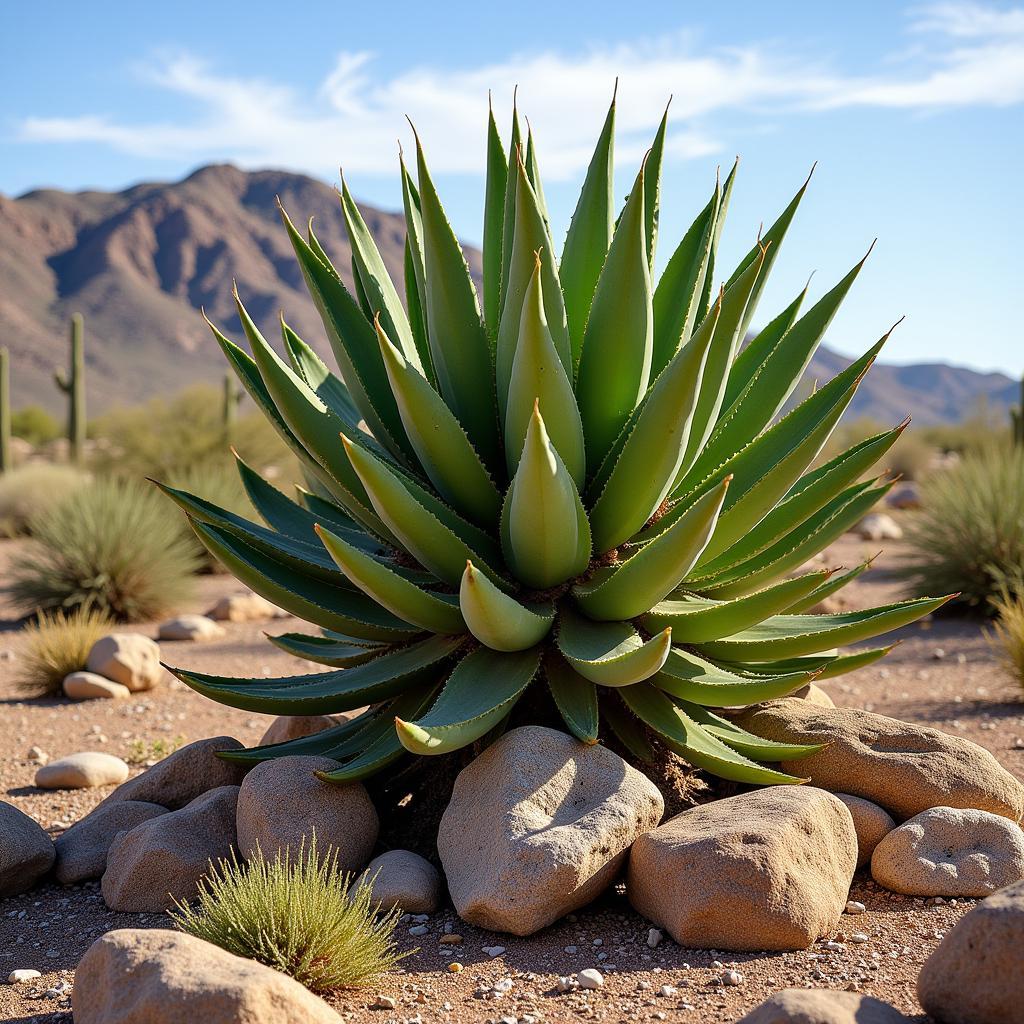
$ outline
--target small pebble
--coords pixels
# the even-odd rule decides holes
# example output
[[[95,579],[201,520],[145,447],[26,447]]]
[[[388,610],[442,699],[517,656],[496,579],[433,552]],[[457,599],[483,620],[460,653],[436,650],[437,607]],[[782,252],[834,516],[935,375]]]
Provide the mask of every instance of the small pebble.
[[[482,946],[482,952],[489,957],[493,959],[500,956],[506,952],[506,948],[502,946]]]
[[[850,942],[860,944],[870,941],[869,935],[860,932],[851,934],[850,938]]]
[[[851,900],[846,903],[845,912],[851,915],[861,914],[866,912],[866,905],[858,901]]]
[[[663,933],[658,929],[653,928],[649,929],[646,942],[648,947],[653,949],[657,947],[663,939]]]
[[[451,933],[440,936],[439,943],[443,945],[460,945],[463,941],[463,936],[455,933]]]
[[[493,986],[493,991],[502,994],[510,992],[514,986],[512,978],[506,977],[495,982]]]
[[[395,1009],[397,1004],[395,999],[391,997],[382,995],[377,997],[374,1007],[376,1009]]]
[[[423,924],[413,926],[409,930],[409,934],[416,937],[426,935],[429,931],[429,926]]]
[[[724,985],[733,987],[743,985],[744,977],[740,972],[733,970],[727,970],[722,976],[721,980]]]
[[[678,990],[675,986],[665,984],[659,990],[659,995],[665,997],[671,997],[676,995]]]
[[[31,746],[27,753],[27,759],[44,765],[49,761],[49,755],[38,746]]]
[[[33,969],[17,969],[12,971],[8,977],[8,983],[13,984],[27,982],[41,977],[41,972]]]
[[[461,972],[464,968],[462,964],[458,962],[453,962],[448,965],[447,970],[451,973],[457,973]]]
[[[571,991],[575,986],[575,979],[567,976],[562,976],[558,978],[556,985],[557,990],[561,993],[565,993]]]
[[[596,969],[592,968],[588,968],[577,972],[576,979],[579,987],[583,989],[597,989],[603,987],[604,981],[603,975]]]

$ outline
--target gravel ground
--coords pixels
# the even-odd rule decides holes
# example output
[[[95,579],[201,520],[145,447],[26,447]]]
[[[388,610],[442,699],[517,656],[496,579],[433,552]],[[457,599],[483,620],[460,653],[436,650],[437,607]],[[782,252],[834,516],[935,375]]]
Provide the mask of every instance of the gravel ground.
[[[632,911],[619,887],[593,906],[526,940],[492,934],[461,924],[449,907],[431,917],[427,936],[409,937],[410,920],[398,927],[402,948],[419,950],[397,972],[367,990],[343,994],[331,1000],[346,1019],[390,1022],[617,1021],[651,1020],[733,1022],[771,993],[784,987],[858,988],[888,1001],[915,1020],[924,1021],[914,990],[919,966],[973,901],[927,901],[888,894],[861,872],[850,895],[868,908],[864,914],[844,917],[837,935],[805,952],[753,956],[682,949],[666,938],[653,949],[647,944],[649,925]],[[81,750],[104,750],[127,759],[156,741],[184,742],[224,733],[255,744],[270,719],[218,706],[174,682],[126,702],[23,700],[12,686],[19,641],[15,622],[0,625],[0,680],[0,787],[3,797],[37,819],[53,836],[81,817],[111,790],[45,792],[32,787],[35,765],[26,758],[29,747],[40,746],[52,759]],[[863,708],[958,733],[988,748],[1008,769],[1024,780],[1024,708],[1019,691],[998,665],[977,623],[941,619],[900,630],[902,643],[884,662],[823,685],[838,704]],[[0,902],[0,1021],[70,1021],[67,995],[42,995],[73,980],[74,965],[94,938],[115,927],[166,927],[165,917],[108,912],[96,884],[64,888],[51,884]],[[227,674],[273,675],[302,670],[303,664],[264,642],[262,628],[281,633],[298,627],[292,619],[265,624],[227,624],[227,636],[207,644],[163,643],[166,662]],[[871,571],[843,592],[856,607],[900,597],[891,569],[901,551],[892,543]],[[828,551],[827,563],[852,565],[878,548],[848,536]],[[604,974],[603,989],[559,993],[557,979],[594,966]],[[228,577],[204,577],[193,610],[202,611],[218,596],[239,589]],[[38,968],[44,976],[32,984],[1,984],[14,968]],[[15,542],[0,543],[0,576]],[[740,985],[719,984],[730,969],[743,975]],[[460,944],[441,944],[445,931],[462,936]],[[155,635],[153,623],[132,628]]]

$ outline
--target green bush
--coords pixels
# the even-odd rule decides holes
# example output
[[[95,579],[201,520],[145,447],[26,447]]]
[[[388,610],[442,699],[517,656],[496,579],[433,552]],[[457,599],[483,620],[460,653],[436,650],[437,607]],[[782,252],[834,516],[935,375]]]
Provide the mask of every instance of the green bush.
[[[15,684],[20,691],[30,696],[59,695],[63,680],[68,674],[85,669],[87,657],[94,643],[111,630],[112,620],[103,612],[88,608],[79,607],[67,615],[56,613],[42,613],[35,622],[27,624],[22,635],[23,643],[18,657]]]
[[[901,571],[912,589],[922,586],[941,593],[959,592],[958,603],[990,614],[992,600],[1004,591],[1012,596],[1024,595],[1024,449],[1010,445],[991,443],[980,451],[966,454],[957,465],[922,482],[920,496],[922,508],[908,518],[906,536],[913,551]]]
[[[199,566],[192,540],[155,488],[143,481],[99,480],[76,491],[61,502],[32,517],[28,525],[34,539],[26,549],[15,556],[9,571],[8,594],[21,611],[91,609],[103,611],[116,619],[133,621],[155,618],[179,606],[192,592],[192,576]]]
[[[11,418],[11,431],[14,436],[22,438],[37,447],[53,440],[61,435],[63,428],[53,416],[40,406],[30,405],[13,412]]]
[[[992,602],[998,616],[989,639],[996,648],[1004,667],[1024,691],[1024,593],[1013,596],[1006,591]]]
[[[39,462],[24,465],[0,476],[0,533],[8,536],[21,535],[29,532],[29,522],[32,518],[65,498],[87,482],[87,476],[75,468],[65,465]]]
[[[392,935],[401,911],[396,909],[376,917],[369,886],[350,884],[350,878],[338,869],[335,853],[318,856],[315,834],[307,850],[304,845],[294,861],[279,852],[271,862],[259,852],[244,866],[234,857],[222,861],[200,883],[196,908],[180,903],[170,915],[181,930],[217,945],[234,954],[255,960],[289,975],[317,993],[367,984],[395,966],[406,954],[398,952]]]

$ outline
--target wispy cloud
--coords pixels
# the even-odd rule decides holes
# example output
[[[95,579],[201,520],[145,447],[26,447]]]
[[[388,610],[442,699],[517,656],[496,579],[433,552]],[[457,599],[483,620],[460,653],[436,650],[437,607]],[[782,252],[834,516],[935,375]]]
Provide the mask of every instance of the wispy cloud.
[[[750,111],[769,116],[860,106],[930,110],[946,107],[997,106],[1024,103],[1024,8],[1004,9],[971,2],[943,2],[919,8],[908,26],[908,39],[917,44],[905,56],[883,62],[887,73],[869,77],[851,76],[827,64],[767,44],[737,49],[703,49],[687,34],[573,53],[549,51],[513,55],[503,61],[458,69],[424,66],[390,76],[381,73],[371,52],[342,52],[313,96],[268,79],[231,77],[186,53],[162,58],[138,73],[147,84],[190,100],[194,115],[177,121],[133,123],[99,115],[70,118],[28,118],[19,125],[18,138],[32,142],[92,142],[126,153],[194,161],[227,157],[247,166],[283,166],[331,175],[340,159],[352,172],[391,172],[396,158],[396,132],[412,114],[437,172],[476,173],[482,170],[482,97],[489,88],[505,106],[518,82],[522,104],[540,133],[545,174],[555,178],[576,174],[588,162],[595,128],[603,116],[614,77],[622,79],[618,109],[619,150],[634,157],[646,147],[667,96],[672,93],[673,127],[667,150],[679,160],[704,155],[720,147],[714,116],[730,111]]]

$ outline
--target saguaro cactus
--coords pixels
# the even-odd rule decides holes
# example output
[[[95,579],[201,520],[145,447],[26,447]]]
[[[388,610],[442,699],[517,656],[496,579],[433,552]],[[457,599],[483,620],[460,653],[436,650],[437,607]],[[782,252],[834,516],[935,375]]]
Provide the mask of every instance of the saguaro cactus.
[[[0,351],[0,474],[8,472],[12,468],[11,453],[11,418],[9,368],[9,350],[4,346]]]
[[[1024,377],[1022,377],[1021,386],[1021,400],[1019,405],[1010,409],[1013,442],[1019,445],[1024,445]]]
[[[84,321],[82,315],[76,313],[71,317],[70,336],[70,365],[67,375],[58,370],[54,374],[55,383],[68,397],[68,423],[67,434],[69,445],[69,458],[77,465],[83,461],[86,421],[84,350]]]
[[[222,411],[222,427],[225,440],[230,441],[232,436],[237,415],[237,411],[241,400],[241,390],[233,373],[227,372],[224,377],[223,384]]]

